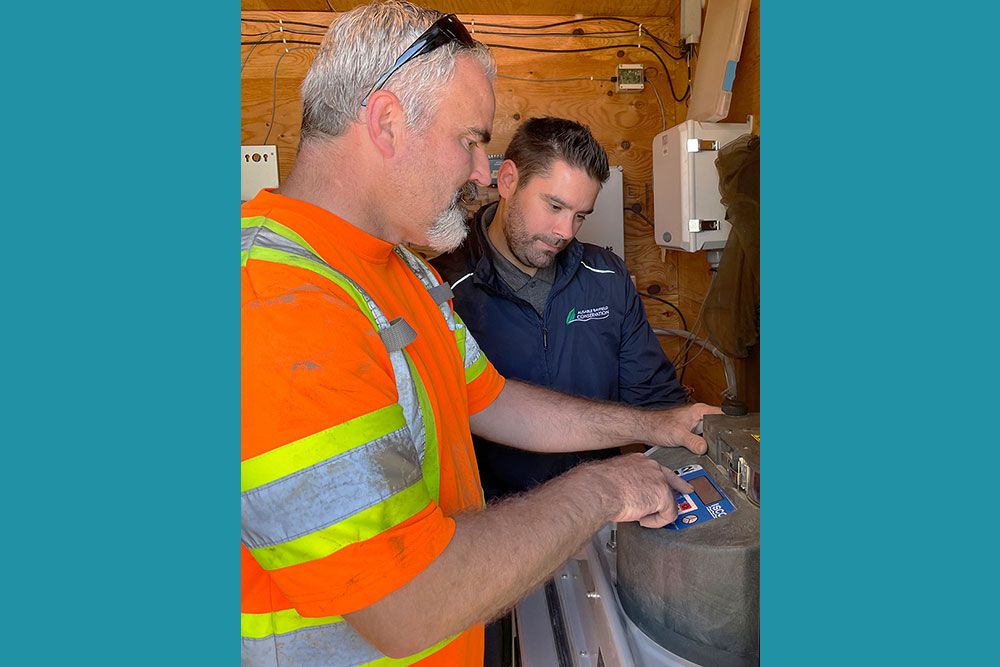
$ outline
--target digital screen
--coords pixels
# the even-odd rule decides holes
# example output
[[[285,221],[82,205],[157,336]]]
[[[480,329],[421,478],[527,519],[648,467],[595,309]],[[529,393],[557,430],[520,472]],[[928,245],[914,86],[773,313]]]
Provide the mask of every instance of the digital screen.
[[[695,492],[705,505],[710,505],[719,501],[722,497],[709,480],[703,476],[700,476],[687,480],[694,488]]]

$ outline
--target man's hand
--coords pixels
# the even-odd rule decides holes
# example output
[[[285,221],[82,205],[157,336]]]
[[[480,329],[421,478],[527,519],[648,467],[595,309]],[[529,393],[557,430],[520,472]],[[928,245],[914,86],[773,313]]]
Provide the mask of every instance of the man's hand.
[[[685,447],[697,455],[707,451],[706,443],[696,433],[704,414],[721,413],[720,408],[700,403],[665,409],[642,408],[622,403],[595,400],[572,396],[512,379],[508,379],[501,393],[490,405],[470,417],[471,430],[474,434],[495,442],[528,451],[547,453],[585,451],[621,446],[637,442],[670,447]]]
[[[648,413],[650,421],[650,443],[668,447],[684,447],[693,453],[700,455],[707,451],[707,445],[703,438],[694,433],[701,433],[702,419],[705,414],[722,414],[721,408],[701,403],[697,403],[678,407],[652,411]]]
[[[616,522],[638,521],[643,527],[658,528],[673,522],[678,514],[674,492],[691,493],[694,489],[673,472],[641,454],[629,454],[582,466],[589,473],[597,475],[604,483],[603,488],[609,495],[617,511],[611,519]]]

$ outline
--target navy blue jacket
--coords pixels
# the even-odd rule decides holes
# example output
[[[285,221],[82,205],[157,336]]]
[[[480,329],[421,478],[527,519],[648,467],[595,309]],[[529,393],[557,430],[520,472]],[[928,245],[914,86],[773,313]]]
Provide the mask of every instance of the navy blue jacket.
[[[686,394],[646,318],[644,308],[623,261],[609,250],[574,240],[557,257],[555,279],[542,318],[528,302],[516,296],[496,272],[482,228],[482,217],[496,202],[479,209],[467,239],[457,251],[434,259],[432,263],[454,290],[454,307],[500,374],[575,395],[642,406],[665,406],[686,403]],[[606,458],[620,452],[617,448],[580,453],[542,454],[520,451],[474,436],[474,444],[486,498],[529,489],[560,474],[584,460]]]

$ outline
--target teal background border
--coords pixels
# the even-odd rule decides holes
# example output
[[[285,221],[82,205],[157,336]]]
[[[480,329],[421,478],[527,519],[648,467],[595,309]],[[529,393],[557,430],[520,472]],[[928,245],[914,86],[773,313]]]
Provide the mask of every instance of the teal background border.
[[[3,495],[7,664],[221,665],[239,663],[239,468],[239,326],[237,260],[239,175],[235,158],[239,139],[239,2],[118,5],[70,5],[4,9],[6,29],[3,123],[5,129],[3,301],[4,306]]]
[[[992,456],[997,440],[990,425],[997,378],[995,307],[997,229],[994,113],[996,6],[923,2],[811,3],[763,1],[761,9],[762,155],[762,477],[767,478],[762,510],[762,665],[974,665],[994,660],[991,602],[997,597],[996,498]]]
[[[762,519],[762,665],[983,664],[993,652],[992,602],[998,596],[992,420],[998,370],[994,352],[997,233],[994,98],[997,11],[989,5],[900,2],[834,4],[766,1],[762,2],[762,403],[767,481]],[[3,508],[8,640],[28,664],[68,664],[95,657],[101,664],[237,664],[238,659],[238,481],[239,365],[236,260],[239,126],[238,3],[178,3],[169,6],[9,8],[2,126],[5,130],[3,300]]]

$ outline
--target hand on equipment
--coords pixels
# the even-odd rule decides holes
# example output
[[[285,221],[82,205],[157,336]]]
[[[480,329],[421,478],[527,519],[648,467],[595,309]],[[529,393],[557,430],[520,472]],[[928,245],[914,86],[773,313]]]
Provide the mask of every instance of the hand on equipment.
[[[658,528],[673,522],[678,514],[674,492],[691,493],[693,488],[673,472],[641,454],[636,453],[617,457],[586,466],[609,482],[609,489],[611,496],[617,504],[612,520],[618,522],[639,521],[640,525],[650,528]]]
[[[695,454],[701,455],[707,451],[707,444],[700,435],[703,431],[703,424],[702,419],[705,414],[722,414],[721,408],[700,403],[688,405],[651,412],[654,420],[650,444],[669,447],[684,447]]]

